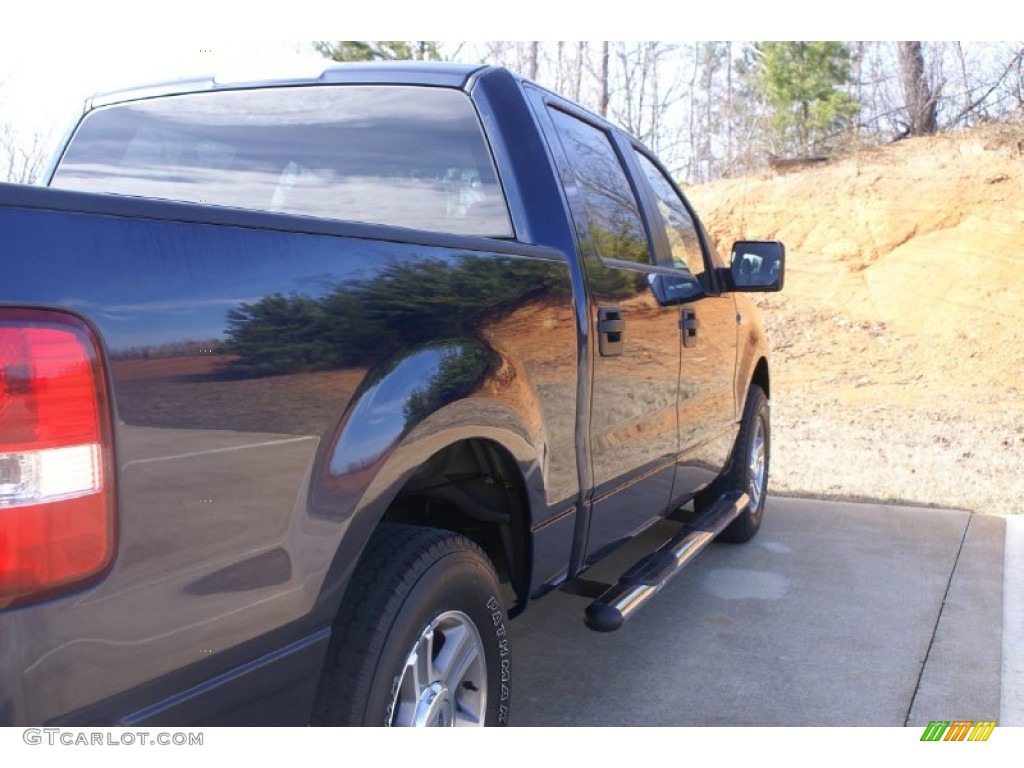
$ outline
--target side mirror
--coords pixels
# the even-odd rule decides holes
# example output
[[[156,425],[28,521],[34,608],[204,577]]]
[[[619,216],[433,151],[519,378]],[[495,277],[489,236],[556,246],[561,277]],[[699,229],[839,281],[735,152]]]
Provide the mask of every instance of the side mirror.
[[[727,275],[727,286],[730,291],[753,292],[766,292],[781,291],[784,281],[785,247],[780,241],[737,241],[732,247],[731,265]]]
[[[666,270],[661,272],[647,274],[647,281],[653,295],[660,306],[672,306],[692,301],[703,295],[703,290],[698,280],[688,272]]]

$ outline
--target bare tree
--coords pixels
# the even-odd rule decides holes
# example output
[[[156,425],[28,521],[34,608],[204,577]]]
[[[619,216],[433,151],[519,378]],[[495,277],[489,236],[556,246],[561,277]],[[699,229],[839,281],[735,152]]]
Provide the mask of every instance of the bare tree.
[[[614,85],[609,105],[610,115],[615,121],[657,153],[676,143],[669,140],[664,148],[661,143],[669,136],[669,132],[662,129],[669,113],[682,97],[679,80],[670,76],[670,60],[678,53],[675,46],[655,41],[628,44],[620,41],[615,43],[612,76]]]
[[[733,117],[734,113],[733,90],[733,44],[730,40],[725,42],[726,72],[725,111],[726,117],[726,137],[725,156],[726,168],[730,164],[734,154],[733,134],[734,122]]]
[[[0,121],[0,182],[31,184],[39,180],[46,165],[49,140],[43,133],[36,131],[28,135],[18,129],[8,121]],[[7,78],[2,78],[0,82],[1,91]]]
[[[937,109],[942,84],[931,82],[926,72],[925,60],[921,41],[900,41],[897,45],[898,57],[908,119],[907,132],[914,136],[935,134],[938,129]]]
[[[526,69],[525,73],[526,77],[532,80],[536,80],[538,75],[538,51],[539,41],[532,41],[528,43],[526,59]]]
[[[956,59],[962,81],[962,96],[955,102],[949,104],[942,122],[944,128],[953,128],[962,123],[967,124],[979,119],[1000,119],[1019,109],[1024,101],[1022,97],[1022,66],[1024,62],[1024,45],[1017,43],[1009,45],[1004,44],[970,45],[974,53],[958,41],[954,46]]]
[[[727,44],[715,41],[696,44],[694,54],[694,93],[690,95],[691,108],[696,114],[696,120],[691,121],[695,134],[691,140],[694,153],[690,163],[691,171],[687,176],[694,182],[708,181],[720,175],[719,168],[727,163],[731,153],[731,140],[728,135],[732,125],[729,86],[730,74],[723,70],[731,48]],[[727,135],[723,143],[723,133]],[[722,83],[723,74],[726,82]]]
[[[34,184],[39,180],[46,165],[46,142],[42,134],[36,132],[27,138],[21,136],[9,123],[0,124],[0,180],[11,183]]]
[[[610,94],[609,67],[609,41],[602,41],[599,54],[600,64],[599,87],[598,113],[603,117],[607,117],[608,113]]]
[[[584,59],[586,55],[587,45],[585,41],[578,41],[576,47],[576,54],[573,69],[573,78],[570,93],[571,98],[575,101],[580,101],[581,93],[582,78]]]
[[[764,169],[771,146],[770,107],[751,79],[758,66],[758,53],[753,43],[720,41],[674,45],[658,42],[584,41],[491,41],[474,46],[468,45],[463,57],[508,67],[579,102],[638,136],[681,178],[693,184]],[[860,106],[859,115],[838,133],[828,137],[833,146],[844,150],[890,141],[897,137],[952,129],[982,119],[1003,119],[1024,109],[1024,47],[1022,43],[887,42],[861,41],[847,44],[852,54],[850,83],[843,88]]]

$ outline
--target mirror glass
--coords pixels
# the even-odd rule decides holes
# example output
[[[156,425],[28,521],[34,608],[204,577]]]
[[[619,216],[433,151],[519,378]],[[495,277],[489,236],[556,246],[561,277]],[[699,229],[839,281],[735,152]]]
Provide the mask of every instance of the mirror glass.
[[[777,241],[738,241],[733,246],[731,261],[731,270],[733,282],[736,290],[780,290],[783,282],[785,249],[782,243]]]

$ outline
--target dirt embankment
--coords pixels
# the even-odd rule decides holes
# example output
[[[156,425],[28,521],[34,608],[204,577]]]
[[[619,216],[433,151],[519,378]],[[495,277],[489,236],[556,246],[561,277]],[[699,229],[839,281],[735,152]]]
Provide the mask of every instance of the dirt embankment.
[[[961,134],[908,140],[798,172],[715,182],[688,191],[720,250],[726,254],[733,239],[782,239],[788,247],[785,292],[759,297],[773,345],[773,489],[779,491],[902,500],[963,507],[993,513],[1024,513],[1024,122],[982,126]]]

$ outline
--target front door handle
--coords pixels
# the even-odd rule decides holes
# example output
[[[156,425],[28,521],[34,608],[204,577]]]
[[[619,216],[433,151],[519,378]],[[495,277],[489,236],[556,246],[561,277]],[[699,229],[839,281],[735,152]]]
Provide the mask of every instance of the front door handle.
[[[599,307],[598,312],[598,324],[597,322],[599,345],[599,352],[601,356],[619,356],[623,353],[624,323],[620,309],[616,307]]]
[[[684,347],[694,347],[697,343],[697,334],[699,327],[699,322],[695,309],[683,308],[681,311],[681,317],[679,323],[682,334],[682,342]]]

